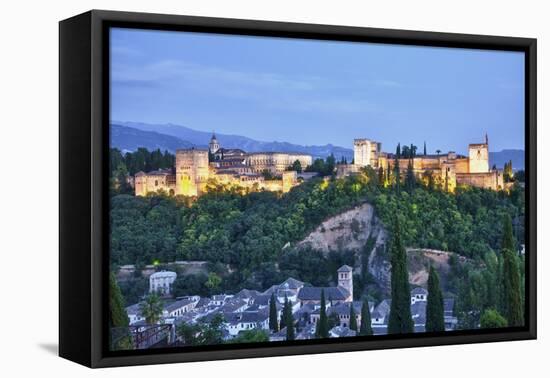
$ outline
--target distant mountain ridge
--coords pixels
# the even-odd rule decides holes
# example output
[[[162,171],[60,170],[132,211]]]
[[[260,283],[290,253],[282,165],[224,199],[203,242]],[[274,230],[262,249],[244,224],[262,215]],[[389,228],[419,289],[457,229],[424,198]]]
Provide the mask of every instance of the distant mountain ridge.
[[[111,146],[115,147],[124,152],[127,151],[134,151],[141,147],[147,148],[149,150],[154,150],[159,149],[163,151],[167,150],[173,152],[179,148],[189,148],[194,146],[192,143],[173,136],[151,131],[145,131],[117,124],[111,124]]]
[[[350,163],[353,156],[353,151],[354,150],[329,144],[318,146],[306,146],[283,142],[274,141],[272,142],[258,141],[244,136],[216,133],[216,136],[222,147],[229,148],[238,148],[248,152],[297,152],[310,154],[315,158],[327,158],[332,152],[338,160],[344,155]],[[170,124],[164,124],[158,125],[134,122],[112,122],[127,127],[149,132],[152,131],[174,137],[197,146],[207,146],[213,133],[195,130],[184,126]]]
[[[134,151],[139,147],[144,147],[150,150],[158,149],[173,152],[179,148],[206,147],[213,133],[195,130],[184,126],[172,124],[158,125],[134,122],[117,122],[113,121],[111,125],[111,145],[124,151]],[[352,149],[327,144],[322,146],[306,146],[283,142],[274,141],[272,142],[258,141],[244,136],[216,133],[216,136],[222,147],[229,148],[239,148],[248,152],[256,152],[271,151],[307,153],[316,158],[327,158],[332,152],[339,161],[343,155],[351,163],[353,156]],[[490,152],[490,165],[502,169],[505,163],[512,160],[513,170],[524,169],[525,163],[525,151],[517,149],[505,149],[497,152]]]
[[[512,166],[513,170],[521,170],[525,169],[525,151],[518,149],[505,149],[498,152],[489,152],[489,160],[491,167],[495,164],[498,169],[503,169],[505,163],[512,161]]]

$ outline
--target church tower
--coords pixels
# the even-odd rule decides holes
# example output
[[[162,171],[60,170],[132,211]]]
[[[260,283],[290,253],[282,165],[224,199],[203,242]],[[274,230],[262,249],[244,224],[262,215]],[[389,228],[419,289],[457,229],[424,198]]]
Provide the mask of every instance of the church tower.
[[[337,270],[338,276],[338,286],[347,289],[350,294],[350,301],[353,301],[353,268],[347,265],[344,265]]]
[[[220,146],[216,138],[216,136],[214,132],[209,143],[209,149],[211,154],[213,154],[217,152],[219,150]]]

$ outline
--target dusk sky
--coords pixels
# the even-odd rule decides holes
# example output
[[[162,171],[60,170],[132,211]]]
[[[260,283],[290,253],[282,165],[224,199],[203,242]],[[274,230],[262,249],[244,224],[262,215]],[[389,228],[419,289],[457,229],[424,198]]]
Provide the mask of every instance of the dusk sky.
[[[492,151],[524,147],[524,53],[492,51],[273,38],[234,36],[178,32],[111,29],[111,120],[140,122],[157,124],[172,123],[198,130],[241,135],[264,141],[284,141],[304,145],[332,144],[352,148],[353,139],[363,137],[382,142],[383,151],[393,152],[397,143],[422,145],[425,140],[430,154],[436,150],[466,152],[468,143],[482,142],[487,131]]]

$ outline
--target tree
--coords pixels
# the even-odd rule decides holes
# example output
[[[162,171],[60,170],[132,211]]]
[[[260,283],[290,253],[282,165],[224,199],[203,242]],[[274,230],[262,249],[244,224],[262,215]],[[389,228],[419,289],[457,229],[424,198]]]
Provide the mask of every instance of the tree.
[[[229,341],[229,343],[248,343],[265,342],[269,342],[269,337],[268,333],[264,330],[258,329],[254,329],[250,330],[240,331],[237,337]]]
[[[396,149],[396,153],[394,165],[395,188],[395,191],[398,195],[400,192],[400,172],[399,161],[401,153],[401,151],[400,144],[399,143]]]
[[[205,284],[205,285],[208,289],[213,290],[217,289],[220,285],[222,280],[216,273],[212,272],[208,274],[208,279]]]
[[[404,158],[410,158],[411,156],[411,150],[409,146],[405,145],[404,145],[401,150],[401,156]]]
[[[505,163],[504,165],[503,176],[505,182],[509,182],[512,181],[513,177],[512,161],[510,159],[510,161]]]
[[[328,175],[332,175],[334,172],[336,161],[335,157],[333,153],[331,153],[326,159],[325,170],[326,168],[325,174]]]
[[[416,183],[416,181],[413,169],[413,160],[411,157],[408,162],[406,177],[405,181],[406,189],[409,193],[413,191],[415,187]]]
[[[423,151],[423,155],[425,156],[427,155],[426,142],[424,141]]]
[[[514,237],[513,234],[512,218],[509,215],[505,215],[503,219],[503,231],[502,244],[501,246],[502,250],[506,250],[505,249],[513,251],[516,250]]]
[[[502,251],[503,257],[503,269],[504,287],[503,285],[504,294],[503,298],[504,302],[505,315],[510,326],[522,326],[524,322],[523,317],[523,313],[521,293],[521,289],[520,274],[516,256],[513,251],[506,249]]]
[[[507,320],[497,311],[493,309],[488,309],[483,312],[480,319],[480,328],[503,328],[508,326]]]
[[[410,302],[410,288],[409,288],[406,252],[401,239],[401,233],[399,221],[395,216],[390,249],[391,257],[391,289],[392,297],[388,327],[388,333],[413,333],[413,323],[411,315]]]
[[[114,189],[116,193],[121,194],[127,193],[132,193],[132,188],[128,182],[128,171],[126,165],[122,162],[120,162],[114,171],[111,179],[112,183],[112,189]]]
[[[515,250],[515,242],[513,234],[511,217],[507,214],[504,219],[502,249],[501,253],[502,257],[503,297],[503,304],[504,314],[510,326],[523,326],[523,314],[521,294],[521,284],[519,268]]]
[[[272,293],[270,300],[269,324],[269,327],[272,332],[278,332],[279,328],[278,327],[278,318],[276,304],[276,299],[274,293]]]
[[[219,344],[223,343],[223,339],[224,319],[223,315],[217,314],[211,319],[209,323],[205,323],[201,324],[202,328],[198,340],[199,345],[212,345]]]
[[[163,310],[163,305],[162,301],[160,297],[157,293],[153,292],[146,296],[144,301],[139,304],[140,311],[145,320],[147,324],[156,324],[160,321]]]
[[[358,331],[357,319],[356,316],[354,308],[353,302],[350,302],[350,311],[349,316],[350,318],[349,327],[351,330]]]
[[[111,271],[110,275],[109,306],[109,325],[111,329],[115,328],[119,329],[123,332],[117,332],[118,340],[111,340],[111,350],[122,350],[133,349],[132,340],[128,329],[125,329],[129,324],[128,316],[126,311],[123,297],[119,287],[116,281],[115,275]],[[111,332],[110,335],[112,337]]]
[[[433,266],[430,266],[428,282],[428,293],[426,313],[426,332],[440,332],[445,331],[444,316],[443,300],[438,273]]]
[[[324,289],[323,288],[321,292],[320,311],[320,316],[316,328],[316,337],[321,338],[329,338],[329,333],[328,320],[326,310],[326,305]]]
[[[292,170],[297,171],[295,172],[300,173],[302,172],[302,168],[301,163],[299,160],[295,160],[293,164],[292,165]]]
[[[203,320],[196,324],[182,323],[177,327],[176,332],[178,336],[182,339],[185,345],[214,345],[223,343],[224,316],[220,314],[216,314],[209,322]]]
[[[373,333],[371,325],[371,319],[369,305],[368,300],[364,300],[362,305],[361,312],[361,322],[359,331],[359,335],[362,336],[372,335]]]
[[[440,149],[437,149],[436,152],[438,156],[440,155],[441,151]]]
[[[286,332],[286,340],[294,340],[295,338],[294,322],[291,302],[287,299],[289,298],[285,298],[285,301],[283,309],[283,317],[285,318]]]

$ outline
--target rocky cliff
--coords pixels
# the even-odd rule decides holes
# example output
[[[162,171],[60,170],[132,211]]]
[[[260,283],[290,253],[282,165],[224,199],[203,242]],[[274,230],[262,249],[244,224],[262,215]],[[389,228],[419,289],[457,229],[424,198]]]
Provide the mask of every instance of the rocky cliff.
[[[355,251],[356,261],[354,268],[354,274],[370,274],[383,295],[389,295],[391,283],[391,269],[390,258],[387,248],[388,233],[381,221],[376,215],[375,210],[372,205],[366,203],[327,219],[305,238],[296,245],[297,248],[307,247],[327,253],[331,251]],[[449,259],[451,252],[422,249],[407,248],[409,275],[411,285],[426,287],[428,276],[429,265],[433,265],[440,273],[443,285],[449,270]],[[463,257],[459,257],[459,261],[464,261]],[[366,262],[366,267],[361,266]]]

